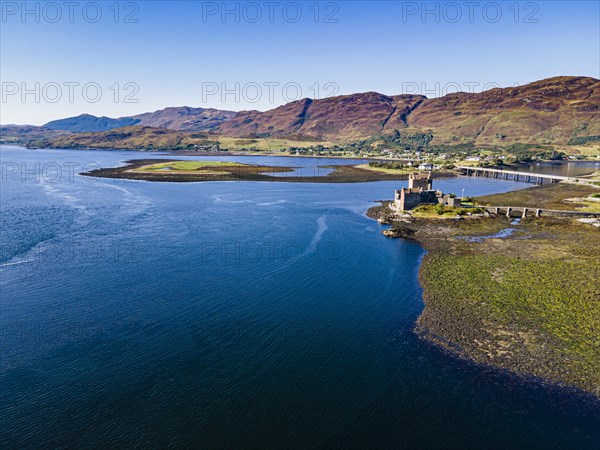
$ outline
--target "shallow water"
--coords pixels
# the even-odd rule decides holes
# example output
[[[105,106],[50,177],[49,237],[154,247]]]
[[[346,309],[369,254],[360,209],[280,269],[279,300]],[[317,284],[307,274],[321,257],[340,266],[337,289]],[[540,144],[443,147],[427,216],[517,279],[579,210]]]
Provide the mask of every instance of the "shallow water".
[[[600,170],[600,161],[555,161],[553,162],[538,162],[525,165],[519,170],[554,175],[574,177],[590,174]]]
[[[456,238],[465,240],[468,242],[482,242],[488,239],[501,239],[509,237],[515,232],[519,229],[510,227],[501,230],[496,233],[490,235],[480,236],[459,236]],[[520,223],[520,219],[517,218],[511,221],[511,225],[517,225]]]
[[[403,182],[336,184],[234,182],[162,183],[82,177],[75,174],[83,168],[110,167],[132,158],[148,158],[148,154],[131,152],[27,150],[3,146],[0,151],[2,165],[0,267],[1,363],[0,367],[1,447],[107,446],[202,447],[429,447],[595,448],[600,440],[600,406],[587,396],[460,361],[418,339],[411,330],[423,306],[416,273],[424,250],[415,243],[382,237],[380,224],[363,216],[374,200],[389,199]],[[494,179],[457,178],[434,182],[444,191],[470,195],[502,192],[527,185]],[[282,165],[323,165],[348,161],[297,158],[241,157],[222,159]]]

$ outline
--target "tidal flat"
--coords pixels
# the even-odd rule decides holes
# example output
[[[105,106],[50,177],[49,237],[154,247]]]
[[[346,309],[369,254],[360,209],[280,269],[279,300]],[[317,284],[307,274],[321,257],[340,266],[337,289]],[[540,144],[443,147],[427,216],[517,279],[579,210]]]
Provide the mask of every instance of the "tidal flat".
[[[419,280],[424,289],[425,308],[416,324],[416,332],[422,337],[441,346],[451,352],[479,363],[488,364],[526,376],[533,376],[582,389],[600,398],[600,301],[600,229],[587,224],[572,220],[549,218],[526,218],[516,224],[506,217],[460,219],[412,219],[407,223],[397,222],[387,214],[386,204],[369,210],[369,217],[386,219],[397,231],[397,235],[419,241],[428,252],[423,259],[419,274]],[[517,199],[524,205],[529,205],[540,196],[555,207],[563,205],[563,200],[583,190],[579,187],[560,184],[483,197],[478,200],[480,204],[514,204]],[[509,235],[500,233],[509,228],[514,230]]]

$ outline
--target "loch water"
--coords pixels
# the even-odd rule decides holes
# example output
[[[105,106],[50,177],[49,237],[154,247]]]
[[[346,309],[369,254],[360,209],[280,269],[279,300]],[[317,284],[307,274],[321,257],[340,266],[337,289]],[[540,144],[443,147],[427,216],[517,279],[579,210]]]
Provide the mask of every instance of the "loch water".
[[[83,170],[116,165],[128,159],[149,158],[144,152],[31,150],[5,146],[0,149],[2,168],[0,230],[0,448],[102,447],[201,448],[597,448],[600,441],[600,404],[585,393],[517,376],[458,359],[414,336],[413,326],[424,305],[417,275],[424,251],[417,243],[381,236],[381,226],[363,214],[376,200],[389,199],[404,181],[338,184],[245,182],[166,183],[92,178],[77,175]],[[527,186],[513,181],[463,177],[434,181],[442,191],[468,195],[502,192]],[[255,163],[300,166],[311,174],[328,164],[348,164],[352,161],[257,156],[220,158]]]

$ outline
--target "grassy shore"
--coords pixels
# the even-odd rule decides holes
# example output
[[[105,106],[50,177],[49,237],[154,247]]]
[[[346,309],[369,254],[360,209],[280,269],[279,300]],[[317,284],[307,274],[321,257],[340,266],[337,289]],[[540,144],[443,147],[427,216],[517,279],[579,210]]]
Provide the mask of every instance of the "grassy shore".
[[[505,193],[477,197],[476,200],[479,205],[529,207],[546,209],[565,210],[573,210],[580,209],[589,205],[585,204],[591,200],[582,200],[583,204],[578,205],[578,201],[570,201],[570,199],[583,199],[597,193],[600,193],[600,189],[596,187],[587,185],[579,185],[564,183],[554,183],[556,184],[543,185]]]
[[[425,308],[415,328],[420,335],[454,353],[480,363],[489,364],[525,375],[538,377],[585,390],[600,398],[600,260],[600,230],[589,225],[566,219],[531,218],[514,225],[505,217],[452,220],[413,219],[407,223],[393,221],[384,206],[369,210],[370,217],[387,216],[399,233],[421,242],[428,251],[421,266],[419,278],[424,290]],[[557,185],[554,200],[572,195],[569,185]],[[513,227],[513,233],[502,238],[493,237],[495,233]],[[503,195],[524,195],[521,191]]]
[[[366,164],[362,164],[355,166],[355,167],[370,171],[381,173],[390,174],[394,174],[407,175],[415,171],[415,169],[408,167],[399,169],[393,168],[380,167],[372,166],[367,163]]]

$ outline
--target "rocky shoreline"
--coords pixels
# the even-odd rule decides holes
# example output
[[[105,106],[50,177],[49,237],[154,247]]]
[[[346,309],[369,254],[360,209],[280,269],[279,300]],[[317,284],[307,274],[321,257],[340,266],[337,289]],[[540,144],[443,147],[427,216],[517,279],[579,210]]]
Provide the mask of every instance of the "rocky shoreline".
[[[395,215],[384,203],[368,210],[368,216],[391,227],[382,231],[385,236],[416,240],[427,250],[419,271],[419,280],[424,289],[423,298],[425,306],[415,326],[415,332],[422,338],[458,356],[480,364],[489,365],[527,377],[534,377],[587,392],[600,401],[600,377],[596,369],[600,364],[597,342],[600,331],[598,320],[588,318],[600,311],[598,300],[600,268],[594,262],[594,254],[600,250],[600,232],[589,225],[563,220],[534,218],[523,220],[515,233],[503,238],[494,237],[501,231],[513,226],[508,218],[495,216],[467,218],[463,220],[441,219],[419,219]],[[591,281],[586,282],[572,276],[586,267]],[[577,302],[570,300],[578,290]],[[551,311],[557,318],[545,317]]]

